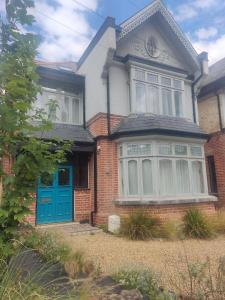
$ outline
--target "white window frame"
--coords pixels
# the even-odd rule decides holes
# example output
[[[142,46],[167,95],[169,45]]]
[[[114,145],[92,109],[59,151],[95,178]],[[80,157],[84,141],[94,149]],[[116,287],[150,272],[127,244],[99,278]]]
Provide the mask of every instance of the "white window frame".
[[[119,144],[118,148],[119,166],[120,166],[121,162],[123,163],[123,172],[124,194],[122,193],[121,178],[121,166],[119,169],[118,174],[119,178],[119,182],[120,198],[139,199],[139,200],[156,199],[172,198],[176,199],[179,197],[189,198],[196,197],[201,197],[207,195],[207,181],[204,152],[204,149],[202,144],[195,143],[171,142],[159,140],[150,140],[152,141],[140,140],[142,141],[123,142]],[[163,159],[167,159],[172,161],[172,166],[173,174],[172,174],[174,182],[174,193],[170,195],[160,195],[159,161]],[[188,161],[189,184],[190,186],[190,191],[185,193],[178,193],[178,189],[176,183],[176,161],[180,160]],[[144,195],[143,191],[142,168],[142,160],[146,160],[144,159],[149,159],[152,163],[152,175],[153,193],[148,195]],[[127,166],[129,160],[136,160],[138,168],[138,189],[139,193],[136,195],[129,195],[128,176],[128,164]],[[193,189],[192,166],[192,161],[199,161],[202,163],[203,183],[204,193],[194,193]],[[128,145],[132,145],[136,144],[151,144],[151,154],[143,155],[127,155],[127,151]],[[162,144],[167,144],[171,145],[172,149],[172,155],[165,155],[159,154],[159,146]],[[175,154],[175,145],[182,145],[187,146],[187,154],[183,155],[179,155]],[[201,149],[201,156],[191,156],[190,146],[199,146]],[[120,155],[120,150],[122,146],[122,155]]]
[[[139,83],[144,85],[145,87],[145,91],[146,99],[150,98],[149,97],[149,91],[148,87],[150,86],[154,86],[158,88],[159,102],[157,108],[154,108],[153,111],[159,111],[159,115],[166,115],[164,114],[163,113],[163,106],[162,91],[164,88],[170,90],[172,95],[172,115],[167,114],[170,116],[176,116],[175,97],[175,91],[179,91],[181,94],[181,108],[182,114],[176,117],[184,117],[184,99],[185,95],[184,90],[184,79],[176,76],[169,75],[154,71],[134,66],[131,66],[130,74],[131,96],[131,112],[134,113],[139,113],[136,107],[137,107],[136,94],[136,84]],[[148,74],[150,74],[158,77],[158,82],[151,83],[147,79]],[[162,83],[162,78],[166,77],[165,78],[171,79],[171,86],[168,86]],[[137,79],[136,76],[136,71],[139,71],[144,72],[144,80],[142,79]],[[176,80],[181,82],[181,87],[179,88],[175,87],[175,83],[174,83]],[[149,104],[148,106],[147,100],[145,104],[146,110],[145,112],[151,112],[148,108]]]
[[[69,106],[69,112],[70,110],[69,118],[68,122],[64,122],[62,121],[61,110],[62,106],[59,105],[58,110],[59,108],[60,117],[55,120],[52,120],[52,123],[68,124],[75,125],[81,125],[83,121],[83,103],[82,94],[75,94],[67,92],[60,90],[53,89],[45,87],[42,87],[42,91],[48,99],[51,99],[51,95],[55,96],[52,98],[56,98],[57,102],[64,101],[65,97],[69,97],[70,99]],[[71,98],[74,98],[75,101],[79,101],[79,119],[77,122],[73,122],[72,106],[72,102],[73,100]],[[42,107],[47,113],[47,103],[44,99],[44,105],[46,106]],[[39,99],[44,96],[41,93],[39,96]]]

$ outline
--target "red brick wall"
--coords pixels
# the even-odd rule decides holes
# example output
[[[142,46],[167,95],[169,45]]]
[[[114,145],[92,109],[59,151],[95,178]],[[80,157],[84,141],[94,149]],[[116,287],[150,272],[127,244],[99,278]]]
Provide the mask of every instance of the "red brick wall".
[[[117,146],[116,142],[109,139],[107,135],[108,134],[107,127],[107,114],[100,113],[89,121],[89,128],[91,132],[97,139],[97,195],[98,211],[95,217],[95,224],[102,224],[107,222],[108,216],[115,213],[121,215],[127,214],[136,209],[144,208],[147,211],[152,214],[158,215],[161,219],[170,218],[181,218],[185,211],[191,207],[196,207],[201,209],[207,214],[211,214],[215,213],[215,208],[214,203],[187,204],[185,205],[180,204],[174,205],[160,205],[156,206],[151,205],[142,207],[138,206],[123,206],[115,205],[114,201],[118,196],[118,159]],[[123,117],[112,115],[111,118],[111,125],[113,129],[117,125]]]
[[[205,153],[206,157],[210,155],[213,155],[214,157],[216,173],[217,184],[218,192],[218,199],[217,206],[220,207],[225,207],[225,133],[221,132],[212,135],[209,140],[205,145]]]
[[[75,189],[74,193],[75,207],[74,205],[75,212],[74,210],[75,221],[79,221],[86,220],[90,221],[90,217],[92,208],[91,199],[91,190],[89,189]]]

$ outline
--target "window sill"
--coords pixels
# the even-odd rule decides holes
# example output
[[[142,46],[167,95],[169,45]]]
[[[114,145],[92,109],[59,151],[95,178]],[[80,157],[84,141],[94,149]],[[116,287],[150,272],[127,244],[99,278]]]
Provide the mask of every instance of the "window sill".
[[[86,187],[75,187],[74,190],[77,191],[90,191],[90,188]]]
[[[214,196],[204,195],[203,196],[193,197],[185,197],[163,198],[153,199],[131,198],[133,199],[128,198],[124,198],[118,199],[114,201],[114,204],[122,206],[135,206],[154,205],[165,205],[184,204],[201,203],[212,202],[216,202],[217,200],[218,199]]]

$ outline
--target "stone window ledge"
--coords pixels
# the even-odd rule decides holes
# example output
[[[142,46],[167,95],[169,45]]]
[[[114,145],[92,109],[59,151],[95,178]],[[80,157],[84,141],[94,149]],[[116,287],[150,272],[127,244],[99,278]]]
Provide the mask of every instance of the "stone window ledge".
[[[141,198],[130,199],[126,198],[120,199],[115,200],[114,203],[115,205],[124,206],[135,206],[154,205],[162,205],[187,204],[201,203],[214,202],[218,201],[218,199],[214,196],[203,196],[201,197],[179,198],[178,199],[174,198],[153,199],[139,199]]]

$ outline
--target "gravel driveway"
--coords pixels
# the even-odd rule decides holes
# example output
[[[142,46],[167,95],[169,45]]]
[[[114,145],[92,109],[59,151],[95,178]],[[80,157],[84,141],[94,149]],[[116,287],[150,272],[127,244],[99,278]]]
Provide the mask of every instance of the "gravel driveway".
[[[87,256],[98,265],[100,265],[103,272],[110,274],[121,268],[138,267],[151,268],[155,271],[160,274],[164,282],[168,284],[168,278],[175,273],[177,269],[182,270],[186,264],[186,259],[190,262],[196,262],[205,261],[209,257],[213,266],[218,258],[225,255],[225,237],[218,238],[213,240],[205,240],[168,241],[161,240],[151,241],[131,241],[126,239],[103,233],[93,235],[69,236],[64,235],[63,238],[74,250],[78,249],[84,251]]]

